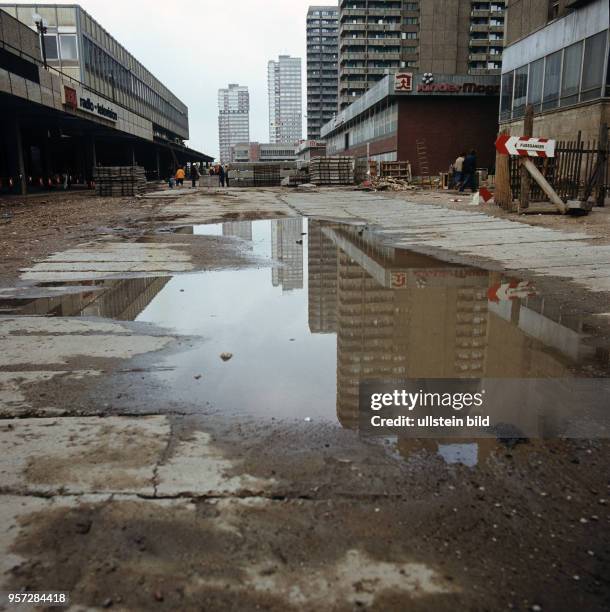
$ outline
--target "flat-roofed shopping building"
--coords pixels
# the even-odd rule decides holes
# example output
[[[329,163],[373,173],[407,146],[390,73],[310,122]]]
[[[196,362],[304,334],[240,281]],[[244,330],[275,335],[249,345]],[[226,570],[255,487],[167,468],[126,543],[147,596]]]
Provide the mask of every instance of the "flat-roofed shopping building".
[[[0,4],[0,44],[2,51],[0,66],[0,108],[5,119],[18,116],[25,174],[46,180],[52,174],[69,172],[75,178],[86,180],[95,164],[122,165],[134,163],[145,166],[151,176],[164,177],[178,164],[189,161],[210,162],[212,158],[186,147],[184,141],[189,139],[188,109],[185,104],[149,71],[79,5]],[[16,170],[0,153],[0,180]],[[41,19],[46,27],[43,55],[36,23]],[[71,147],[65,147],[69,138]]]

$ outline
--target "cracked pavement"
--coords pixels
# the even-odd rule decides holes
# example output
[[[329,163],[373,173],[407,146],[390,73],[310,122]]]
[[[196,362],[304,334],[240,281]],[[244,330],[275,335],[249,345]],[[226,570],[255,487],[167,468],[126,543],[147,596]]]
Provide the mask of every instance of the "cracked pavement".
[[[386,271],[373,256],[387,248],[405,248],[458,265],[480,266],[485,283],[516,273],[535,280],[547,298],[546,311],[538,313],[528,302],[528,316],[547,316],[537,338],[531,328],[511,337],[523,371],[571,377],[575,371],[608,375],[608,245],[587,233],[535,227],[465,211],[346,190],[321,191],[235,190],[151,194],[140,203],[155,208],[120,232],[110,232],[42,256],[2,283],[0,326],[0,536],[2,589],[65,590],[71,594],[71,610],[256,610],[354,610],[479,610],[484,609],[603,610],[608,602],[609,521],[608,445],[606,440],[533,440],[512,446],[485,439],[477,442],[475,464],[445,459],[443,446],[431,440],[365,440],[352,426],[352,415],[333,394],[350,388],[341,377],[345,363],[322,359],[334,338],[322,314],[330,311],[324,294],[314,303],[311,283],[335,277],[333,266],[312,273],[316,220],[300,231],[301,215],[319,220],[347,221],[353,232],[337,239],[347,287],[355,278],[382,279]],[[276,298],[285,310],[297,297],[299,277],[294,275],[301,235],[309,242],[309,320],[323,328],[309,338],[294,322],[294,311],[274,310]],[[270,227],[282,248],[263,258],[251,220],[284,219]],[[515,305],[489,307],[502,334],[515,320]],[[337,311],[356,317],[361,306],[338,301]],[[486,367],[503,367],[504,353],[491,350]],[[256,310],[254,293],[264,279],[269,292]],[[279,384],[292,365],[304,382]],[[421,305],[421,330],[438,300]],[[235,345],[241,347],[226,363],[218,356]],[[319,358],[300,362],[301,345]],[[424,341],[411,360],[426,361]],[[242,291],[221,293],[225,279]],[[197,318],[208,321],[201,333],[192,324]],[[555,303],[562,304],[561,318],[550,313]],[[570,319],[577,311],[585,317],[574,327]],[[320,375],[331,372],[329,388]],[[261,384],[270,394],[257,397]],[[330,398],[330,415],[321,409]]]

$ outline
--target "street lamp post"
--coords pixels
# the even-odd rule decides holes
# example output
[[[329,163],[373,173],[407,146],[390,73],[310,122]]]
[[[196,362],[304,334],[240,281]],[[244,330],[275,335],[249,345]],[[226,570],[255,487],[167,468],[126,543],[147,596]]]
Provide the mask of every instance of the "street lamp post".
[[[39,35],[41,47],[44,68],[47,69],[47,59],[45,41],[44,36],[47,32],[47,22],[40,14],[36,13],[33,16],[34,21]]]

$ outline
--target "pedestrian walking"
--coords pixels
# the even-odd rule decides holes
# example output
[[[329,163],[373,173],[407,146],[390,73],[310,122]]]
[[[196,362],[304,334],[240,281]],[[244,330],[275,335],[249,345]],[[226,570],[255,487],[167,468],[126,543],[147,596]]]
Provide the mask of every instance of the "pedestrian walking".
[[[196,165],[195,164],[191,164],[190,176],[192,183],[192,188],[196,188],[197,185],[200,178],[200,174],[198,169]]]
[[[471,150],[465,158],[462,166],[463,178],[461,186],[459,190],[460,192],[464,191],[466,187],[469,187],[473,193],[476,191],[476,169],[477,163],[475,150]]]
[[[176,170],[175,178],[177,186],[183,186],[184,182],[185,174],[184,168],[181,166],[179,166],[177,172]]]
[[[226,187],[229,188],[229,180],[230,182],[229,172],[230,170],[228,164],[225,168],[225,179]]]
[[[463,179],[463,166],[466,155],[466,153],[460,153],[456,159],[453,164],[453,187],[459,189],[461,186]]]
[[[221,187],[225,187],[225,172],[224,168],[221,164],[219,167],[218,173],[219,177],[219,183]]]

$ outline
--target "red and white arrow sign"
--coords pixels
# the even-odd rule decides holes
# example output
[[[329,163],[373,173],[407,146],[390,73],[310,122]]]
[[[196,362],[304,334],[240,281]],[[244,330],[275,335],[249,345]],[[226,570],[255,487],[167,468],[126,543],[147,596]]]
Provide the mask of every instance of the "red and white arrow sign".
[[[495,145],[498,152],[506,155],[521,156],[544,157],[555,157],[555,151],[556,141],[544,138],[522,137],[516,136],[500,135],[496,141]]]
[[[512,282],[493,285],[488,291],[488,300],[494,302],[499,302],[503,300],[511,300],[535,296],[537,292],[532,282],[528,281],[510,281]]]

